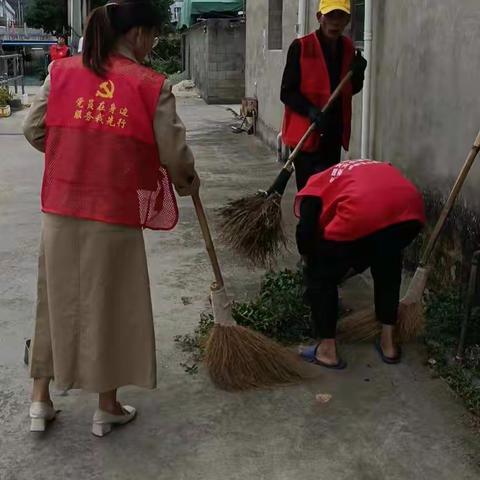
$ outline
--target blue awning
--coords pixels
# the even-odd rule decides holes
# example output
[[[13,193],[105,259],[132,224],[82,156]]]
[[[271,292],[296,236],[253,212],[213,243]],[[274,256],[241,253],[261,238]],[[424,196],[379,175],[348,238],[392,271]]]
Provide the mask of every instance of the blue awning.
[[[43,40],[39,41],[31,40],[2,40],[4,41],[0,41],[0,45],[5,46],[46,46],[55,45],[57,42],[54,40],[48,41],[50,40]]]

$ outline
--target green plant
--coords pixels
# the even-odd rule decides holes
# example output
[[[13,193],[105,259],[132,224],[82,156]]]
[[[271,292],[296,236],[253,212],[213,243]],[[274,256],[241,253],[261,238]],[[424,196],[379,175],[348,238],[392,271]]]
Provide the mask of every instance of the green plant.
[[[9,87],[0,87],[0,107],[4,107],[8,105],[9,104],[7,103],[13,99],[13,97],[8,88]]]
[[[181,349],[185,353],[189,354],[187,361],[180,364],[188,374],[196,374],[198,371],[198,363],[202,360],[205,342],[211,329],[214,325],[213,316],[204,312],[200,316],[200,322],[192,334],[179,335],[174,337],[174,341]]]
[[[265,335],[285,344],[299,343],[309,337],[310,332],[309,309],[305,304],[303,298],[303,276],[300,271],[294,272],[285,269],[284,271],[267,273],[263,281],[259,296],[253,301],[246,303],[234,303],[233,316],[239,324],[256,330]]]
[[[181,53],[181,42],[179,36],[171,36],[160,37],[158,44],[152,53],[152,58],[151,65],[153,69],[161,73],[168,75],[176,74],[178,72],[182,70]]]
[[[461,325],[464,314],[464,306],[461,295],[447,293],[431,294],[427,300],[425,312],[426,318],[426,343],[430,356],[436,360],[435,367],[437,372],[464,401],[468,409],[476,415],[480,415],[480,384],[479,380],[480,372],[480,309],[477,308],[473,310],[469,325],[463,365],[452,361],[458,344]]]
[[[178,73],[182,67],[180,60],[175,58],[168,59],[153,59],[151,65],[154,70],[165,75],[170,75]]]
[[[454,348],[457,344],[464,315],[464,303],[461,295],[449,292],[443,292],[445,293],[431,294],[427,300],[425,314],[427,319],[426,328],[426,339],[440,343],[445,348]],[[467,340],[467,347],[480,344],[480,308],[474,308],[469,322]]]

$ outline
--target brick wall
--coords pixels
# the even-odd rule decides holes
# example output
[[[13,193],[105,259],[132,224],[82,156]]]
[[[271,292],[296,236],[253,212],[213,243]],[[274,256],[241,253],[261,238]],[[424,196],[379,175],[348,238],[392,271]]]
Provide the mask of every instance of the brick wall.
[[[212,104],[239,103],[241,98],[245,96],[245,24],[239,20],[223,19],[210,19],[195,25],[186,32],[185,47],[185,58],[187,74],[196,84],[206,102]]]

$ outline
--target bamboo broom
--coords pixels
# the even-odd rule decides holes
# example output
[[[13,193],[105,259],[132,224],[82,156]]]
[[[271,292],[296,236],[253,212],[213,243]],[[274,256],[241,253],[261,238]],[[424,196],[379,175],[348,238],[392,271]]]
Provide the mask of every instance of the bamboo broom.
[[[287,185],[294,169],[294,161],[304,144],[316,127],[313,122],[289,157],[286,163],[268,190],[264,191],[232,201],[218,211],[219,223],[221,233],[220,237],[222,242],[247,259],[254,265],[258,267],[269,267],[287,243],[287,237],[285,233],[282,218],[281,201]],[[342,90],[351,79],[352,71],[349,71],[332,94],[321,112],[325,114],[339,96]]]
[[[224,282],[200,196],[197,192],[192,197],[198,219],[214,274],[215,281],[211,286],[211,297],[215,323],[206,343],[205,362],[213,383],[220,388],[226,390],[242,390],[259,387],[266,387],[281,384],[289,384],[305,378],[303,364],[294,353],[266,337],[247,328],[238,325],[232,317],[231,303],[226,293]]]

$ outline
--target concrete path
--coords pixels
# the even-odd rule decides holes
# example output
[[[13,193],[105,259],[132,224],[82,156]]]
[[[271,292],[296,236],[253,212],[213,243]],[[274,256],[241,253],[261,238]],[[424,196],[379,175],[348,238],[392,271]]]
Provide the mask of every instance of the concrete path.
[[[191,332],[207,302],[208,289],[212,276],[189,198],[181,200],[181,223],[173,233],[147,233],[147,238],[157,335],[159,388],[151,393],[131,388],[121,392],[121,399],[138,407],[140,414],[135,423],[101,440],[90,436],[90,422],[96,398],[80,392],[54,393],[55,405],[63,411],[46,436],[33,435],[27,432],[30,380],[22,361],[24,340],[31,335],[35,295],[36,265],[40,222],[37,204],[43,159],[19,135],[22,114],[0,122],[0,480],[251,480],[464,480],[480,478],[480,441],[465,425],[465,411],[441,380],[433,380],[424,366],[423,350],[407,348],[405,364],[392,367],[381,364],[370,345],[344,347],[343,352],[350,365],[346,372],[322,372],[318,380],[301,386],[235,394],[215,390],[202,370],[197,376],[186,375],[180,365],[185,357],[174,347],[173,336]],[[203,195],[209,215],[229,197],[235,197],[268,185],[277,170],[273,154],[254,138],[230,133],[231,114],[218,106],[206,106],[198,99],[182,99],[179,110],[186,123],[204,186]],[[220,256],[231,295],[240,301],[255,294],[262,271],[249,271],[241,259],[220,248]],[[317,393],[330,393],[334,398],[322,406],[314,401]],[[293,230],[290,191],[285,200],[289,227]],[[292,253],[279,262],[281,267],[294,265],[297,257]],[[363,282],[357,280],[348,290],[366,289]]]

